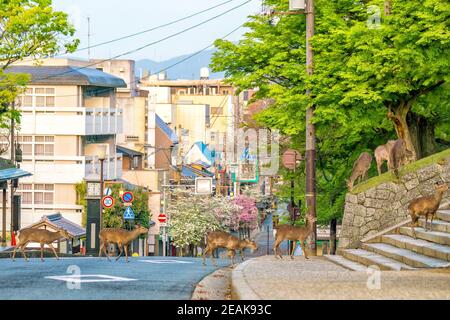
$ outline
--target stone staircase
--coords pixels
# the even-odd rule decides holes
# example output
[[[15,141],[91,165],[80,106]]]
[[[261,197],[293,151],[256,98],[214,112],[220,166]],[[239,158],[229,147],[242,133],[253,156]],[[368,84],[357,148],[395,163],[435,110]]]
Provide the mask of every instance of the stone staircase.
[[[411,227],[407,226],[397,228],[393,231],[380,235],[373,239],[362,243],[360,249],[343,249],[341,255],[331,256],[333,255],[324,256],[328,259],[351,270],[360,271],[366,270],[367,266],[376,265],[382,270],[414,270],[420,268],[450,268],[450,210],[439,210],[436,214],[433,222],[431,231],[424,230],[425,222],[424,218],[419,220],[419,227],[415,228],[417,238],[412,237],[412,232]]]

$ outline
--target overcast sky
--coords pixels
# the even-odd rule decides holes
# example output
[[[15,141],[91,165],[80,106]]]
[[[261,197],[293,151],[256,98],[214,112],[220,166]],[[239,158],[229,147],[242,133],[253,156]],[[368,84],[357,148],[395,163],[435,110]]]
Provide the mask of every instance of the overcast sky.
[[[81,42],[79,48],[87,47],[88,29],[87,17],[90,17],[91,33],[91,45],[124,36],[157,26],[190,15],[226,1],[221,0],[100,0],[53,0],[54,8],[68,13],[77,30],[76,36]],[[195,52],[210,44],[217,38],[221,38],[244,22],[248,15],[259,13],[261,6],[261,0],[254,0],[237,9],[190,31],[132,54],[122,57],[136,60],[145,58],[160,61],[184,54]],[[161,29],[120,41],[91,49],[91,58],[108,58],[121,54],[185,29],[245,2],[247,0],[234,0],[229,3],[179,23]],[[234,41],[239,39],[246,29],[242,28],[226,39]],[[72,54],[78,57],[87,58],[89,53],[85,50]]]

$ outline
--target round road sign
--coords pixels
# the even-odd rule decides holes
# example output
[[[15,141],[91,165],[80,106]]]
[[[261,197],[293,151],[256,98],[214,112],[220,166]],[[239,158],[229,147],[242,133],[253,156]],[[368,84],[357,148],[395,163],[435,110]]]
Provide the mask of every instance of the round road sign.
[[[102,203],[105,208],[111,208],[114,204],[114,199],[110,196],[105,196],[104,198],[103,196]]]
[[[159,214],[158,219],[159,222],[161,223],[165,223],[167,221],[167,217],[164,213],[160,213],[162,214]]]
[[[122,196],[122,200],[127,203],[131,203],[133,201],[134,197],[132,193],[133,192],[127,191],[125,192],[124,192]]]

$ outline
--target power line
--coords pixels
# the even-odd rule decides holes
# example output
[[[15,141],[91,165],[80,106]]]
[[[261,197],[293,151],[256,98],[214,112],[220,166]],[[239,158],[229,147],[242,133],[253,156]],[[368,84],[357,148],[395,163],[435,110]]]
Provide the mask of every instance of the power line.
[[[241,7],[254,0],[248,0],[244,2],[230,9],[229,9],[222,13],[214,16],[203,21],[193,26],[187,28],[175,33],[137,48],[115,56],[110,58],[98,61],[87,65],[82,67],[77,68],[57,74],[47,76],[47,77],[35,79],[36,80],[44,80],[70,73],[85,69],[96,65],[116,59],[120,57],[134,53],[174,37],[191,30],[209,22],[220,17]]]
[[[197,12],[176,20],[160,25],[151,28],[138,32],[117,38],[107,41],[90,46],[89,45],[86,47],[80,48],[74,51],[75,52],[83,51],[104,45],[112,43],[143,34],[163,28],[191,18],[219,7],[231,2],[235,1],[237,0],[229,0],[219,4],[205,9],[201,11]],[[63,53],[66,54],[68,53]]]

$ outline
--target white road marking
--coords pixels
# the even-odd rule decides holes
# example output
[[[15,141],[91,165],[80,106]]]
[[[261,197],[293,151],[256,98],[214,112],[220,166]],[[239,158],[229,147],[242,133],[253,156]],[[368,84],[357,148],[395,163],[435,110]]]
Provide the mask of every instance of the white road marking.
[[[190,264],[194,262],[189,261],[171,260],[139,260],[139,261],[148,263],[163,264],[173,264],[177,263],[184,264]]]
[[[82,283],[103,282],[109,282],[130,281],[137,281],[137,279],[133,279],[129,278],[119,277],[104,275],[88,275],[84,274],[86,275],[78,275],[56,276],[48,276],[44,278],[49,279],[50,279],[69,282],[74,283]],[[90,279],[81,279],[83,278],[92,278]]]

